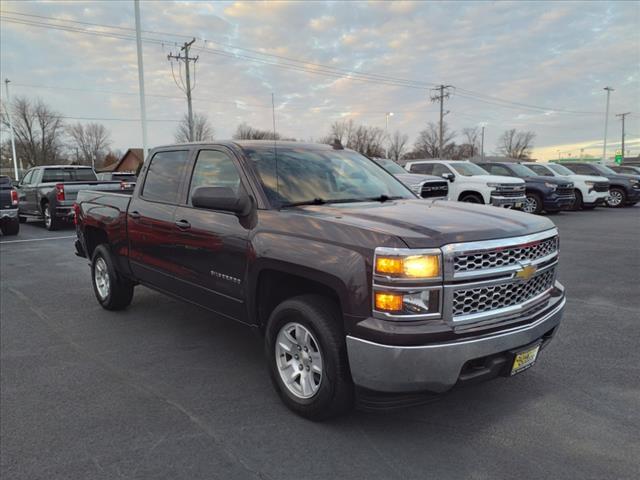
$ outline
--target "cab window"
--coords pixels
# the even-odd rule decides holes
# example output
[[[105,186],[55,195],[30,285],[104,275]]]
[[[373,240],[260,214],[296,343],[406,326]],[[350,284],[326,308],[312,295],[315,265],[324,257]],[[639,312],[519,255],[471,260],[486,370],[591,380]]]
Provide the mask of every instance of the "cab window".
[[[189,203],[191,203],[191,197],[195,188],[202,186],[221,187],[231,188],[237,194],[241,182],[239,173],[233,160],[229,155],[224,152],[215,150],[203,150],[199,152],[193,172],[189,192]]]

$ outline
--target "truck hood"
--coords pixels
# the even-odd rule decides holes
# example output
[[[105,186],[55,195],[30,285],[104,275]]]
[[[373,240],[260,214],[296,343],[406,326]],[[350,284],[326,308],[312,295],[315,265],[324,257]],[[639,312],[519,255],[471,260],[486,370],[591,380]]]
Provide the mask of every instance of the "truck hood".
[[[467,181],[471,181],[483,183],[489,183],[514,184],[521,184],[525,182],[521,179],[507,176],[491,175],[474,175],[470,177],[462,177]],[[456,176],[456,180],[461,177],[460,176]]]
[[[447,181],[440,177],[429,175],[418,174],[410,173],[402,174],[394,174],[394,176],[404,183],[408,185],[416,185],[425,182],[430,182],[437,181],[443,182]]]
[[[339,204],[300,207],[296,208],[296,214],[313,216],[318,220],[357,227],[363,230],[372,230],[400,238],[409,248],[428,248],[439,247],[451,243],[496,239],[525,235],[540,232],[554,227],[553,223],[546,218],[517,211],[490,206],[440,200],[408,200]]]
[[[557,178],[566,178],[570,181],[579,182],[609,182],[609,179],[605,177],[599,176],[585,175],[575,174],[573,175],[568,175],[560,177],[554,177]]]
[[[573,182],[565,177],[560,177],[538,176],[529,176],[527,177],[522,177],[525,182],[530,183],[541,184],[546,183],[553,184],[559,186],[566,186]]]

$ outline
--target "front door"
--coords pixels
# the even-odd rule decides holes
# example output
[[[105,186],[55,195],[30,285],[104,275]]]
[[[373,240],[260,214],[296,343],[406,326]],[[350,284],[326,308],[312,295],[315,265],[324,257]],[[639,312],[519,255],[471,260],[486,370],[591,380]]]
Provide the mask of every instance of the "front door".
[[[246,183],[237,163],[232,154],[224,149],[207,148],[198,151],[195,160],[185,202],[177,207],[174,214],[175,224],[173,255],[174,260],[184,275],[180,295],[188,299],[213,310],[242,321],[246,321],[245,297],[247,261],[250,251],[249,240],[249,226],[233,213],[196,208],[191,205],[191,198],[194,188],[201,186],[227,187],[237,192],[241,189],[245,189]]]
[[[37,210],[36,192],[34,178],[38,174],[37,169],[32,169],[26,173],[18,185],[19,201],[19,212],[23,213],[33,214],[40,213],[35,210]]]
[[[190,151],[186,150],[161,151],[154,154],[143,177],[144,185],[136,190],[129,206],[127,219],[129,246],[129,257],[132,272],[137,279],[144,283],[169,292],[174,292],[176,278],[180,278],[182,274],[172,255],[172,249],[174,238],[174,214],[177,202],[182,193],[182,187]]]

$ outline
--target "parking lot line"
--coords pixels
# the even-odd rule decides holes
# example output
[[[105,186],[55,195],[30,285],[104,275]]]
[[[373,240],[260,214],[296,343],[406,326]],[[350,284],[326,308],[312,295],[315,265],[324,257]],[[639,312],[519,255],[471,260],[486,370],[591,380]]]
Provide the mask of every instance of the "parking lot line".
[[[51,240],[74,238],[75,238],[75,235],[70,235],[66,236],[50,237],[45,238],[29,239],[18,240],[0,241],[1,244],[16,243],[33,242]]]

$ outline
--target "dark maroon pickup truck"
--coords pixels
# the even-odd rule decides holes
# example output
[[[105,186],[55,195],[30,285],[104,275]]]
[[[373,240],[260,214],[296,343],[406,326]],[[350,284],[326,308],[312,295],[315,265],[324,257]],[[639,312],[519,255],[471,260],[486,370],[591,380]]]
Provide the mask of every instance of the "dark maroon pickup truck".
[[[137,284],[177,297],[258,329],[264,337],[266,358],[276,390],[289,408],[311,419],[326,418],[347,411],[356,400],[374,407],[419,396],[424,392],[443,392],[455,386],[493,377],[514,375],[531,367],[558,329],[565,303],[564,288],[555,280],[559,250],[558,232],[550,220],[520,212],[464,203],[422,199],[374,162],[357,153],[335,146],[280,142],[235,142],[172,145],[153,149],[143,167],[133,195],[81,190],[75,208],[77,223],[77,254],[90,260],[94,292],[103,308],[114,310],[128,307]]]

